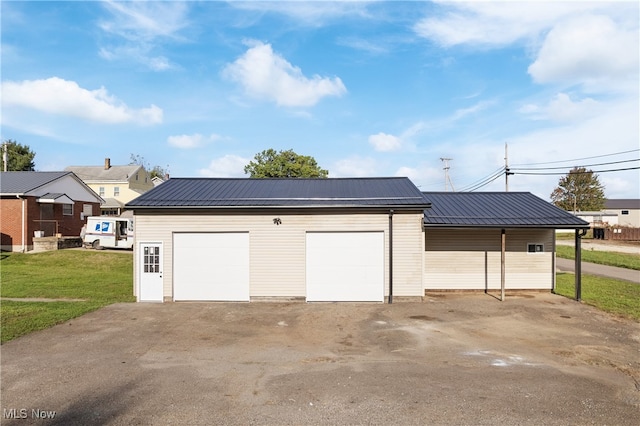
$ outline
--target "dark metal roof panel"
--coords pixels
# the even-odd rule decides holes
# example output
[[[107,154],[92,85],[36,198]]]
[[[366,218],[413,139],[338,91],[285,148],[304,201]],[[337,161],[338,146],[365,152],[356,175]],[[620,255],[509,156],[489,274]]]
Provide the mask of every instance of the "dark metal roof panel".
[[[67,171],[61,172],[46,172],[24,171],[15,171],[11,172],[0,172],[0,193],[5,194],[23,194],[38,188],[71,173]]]
[[[373,207],[400,206],[427,208],[428,204],[419,190],[408,178],[348,178],[310,179],[292,178],[288,179],[210,178],[172,178],[128,203],[127,208],[226,207]]]
[[[585,221],[528,192],[425,192],[425,198],[432,203],[432,208],[425,211],[424,224],[429,227],[516,227],[571,228],[586,228],[590,225]]]

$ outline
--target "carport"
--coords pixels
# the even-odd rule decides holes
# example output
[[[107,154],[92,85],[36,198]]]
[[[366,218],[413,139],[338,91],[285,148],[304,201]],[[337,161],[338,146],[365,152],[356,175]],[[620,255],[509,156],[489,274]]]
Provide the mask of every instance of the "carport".
[[[425,243],[425,289],[429,290],[429,277],[438,276],[444,284],[441,289],[453,289],[449,282],[460,282],[460,276],[466,276],[468,280],[478,279],[486,292],[499,289],[500,299],[504,301],[506,289],[533,289],[548,286],[552,291],[555,287],[555,229],[575,229],[576,299],[581,300],[581,238],[589,227],[587,222],[527,192],[480,192],[476,193],[424,192],[425,198],[432,203],[432,208],[424,211]],[[440,260],[435,266],[431,259]]]

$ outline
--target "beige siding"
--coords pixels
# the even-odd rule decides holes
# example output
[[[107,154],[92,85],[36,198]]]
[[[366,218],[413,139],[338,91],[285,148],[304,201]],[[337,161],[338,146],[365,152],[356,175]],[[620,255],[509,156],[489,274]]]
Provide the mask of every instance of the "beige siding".
[[[483,230],[427,229],[425,236],[424,269],[424,290],[437,289],[499,289],[501,285],[501,235],[499,229]],[[505,276],[505,289],[551,289],[554,282],[554,230],[514,230],[506,229]],[[528,243],[544,244],[544,253],[527,253]]]
[[[136,248],[140,242],[159,242],[163,244],[163,274],[165,298],[173,298],[172,286],[173,264],[172,235],[176,232],[250,232],[250,297],[304,297],[306,292],[305,273],[305,254],[306,232],[334,232],[383,231],[385,235],[385,295],[388,295],[388,214],[288,214],[275,212],[266,214],[214,215],[156,215],[136,214]],[[421,222],[422,214],[398,214],[394,214],[394,294],[405,296],[420,296],[422,292],[422,266],[421,257],[422,239]],[[137,285],[139,259],[135,258],[135,280]],[[281,219],[281,225],[275,225],[273,220],[276,216]]]

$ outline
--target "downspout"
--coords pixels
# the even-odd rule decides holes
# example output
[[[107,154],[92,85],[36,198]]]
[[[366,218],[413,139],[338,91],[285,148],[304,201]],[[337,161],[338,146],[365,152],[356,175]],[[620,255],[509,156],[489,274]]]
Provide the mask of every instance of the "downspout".
[[[586,228],[581,230],[577,229],[575,231],[575,288],[575,301],[581,301],[581,239],[587,232]]]
[[[393,223],[392,219],[393,219],[394,210],[390,210],[389,213],[389,292],[388,303],[392,305],[393,295]]]
[[[501,295],[500,300],[503,301],[505,300],[505,292],[506,270],[506,264],[505,266],[506,258],[506,230],[501,228]]]

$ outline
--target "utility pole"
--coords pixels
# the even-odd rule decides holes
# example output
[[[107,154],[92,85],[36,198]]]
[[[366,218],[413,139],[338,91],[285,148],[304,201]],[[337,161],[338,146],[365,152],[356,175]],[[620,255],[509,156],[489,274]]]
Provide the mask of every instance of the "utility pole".
[[[509,184],[508,179],[509,175],[513,175],[512,171],[511,173],[510,171],[508,163],[508,146],[506,142],[505,144],[505,158],[504,156],[505,164],[505,191],[509,193]]]
[[[440,160],[444,162],[444,166],[443,169],[445,172],[445,193],[447,190],[447,185],[451,186],[451,190],[455,192],[455,190],[451,181],[449,174],[449,170],[450,168],[448,162],[452,160],[452,158],[442,158],[441,156]]]

